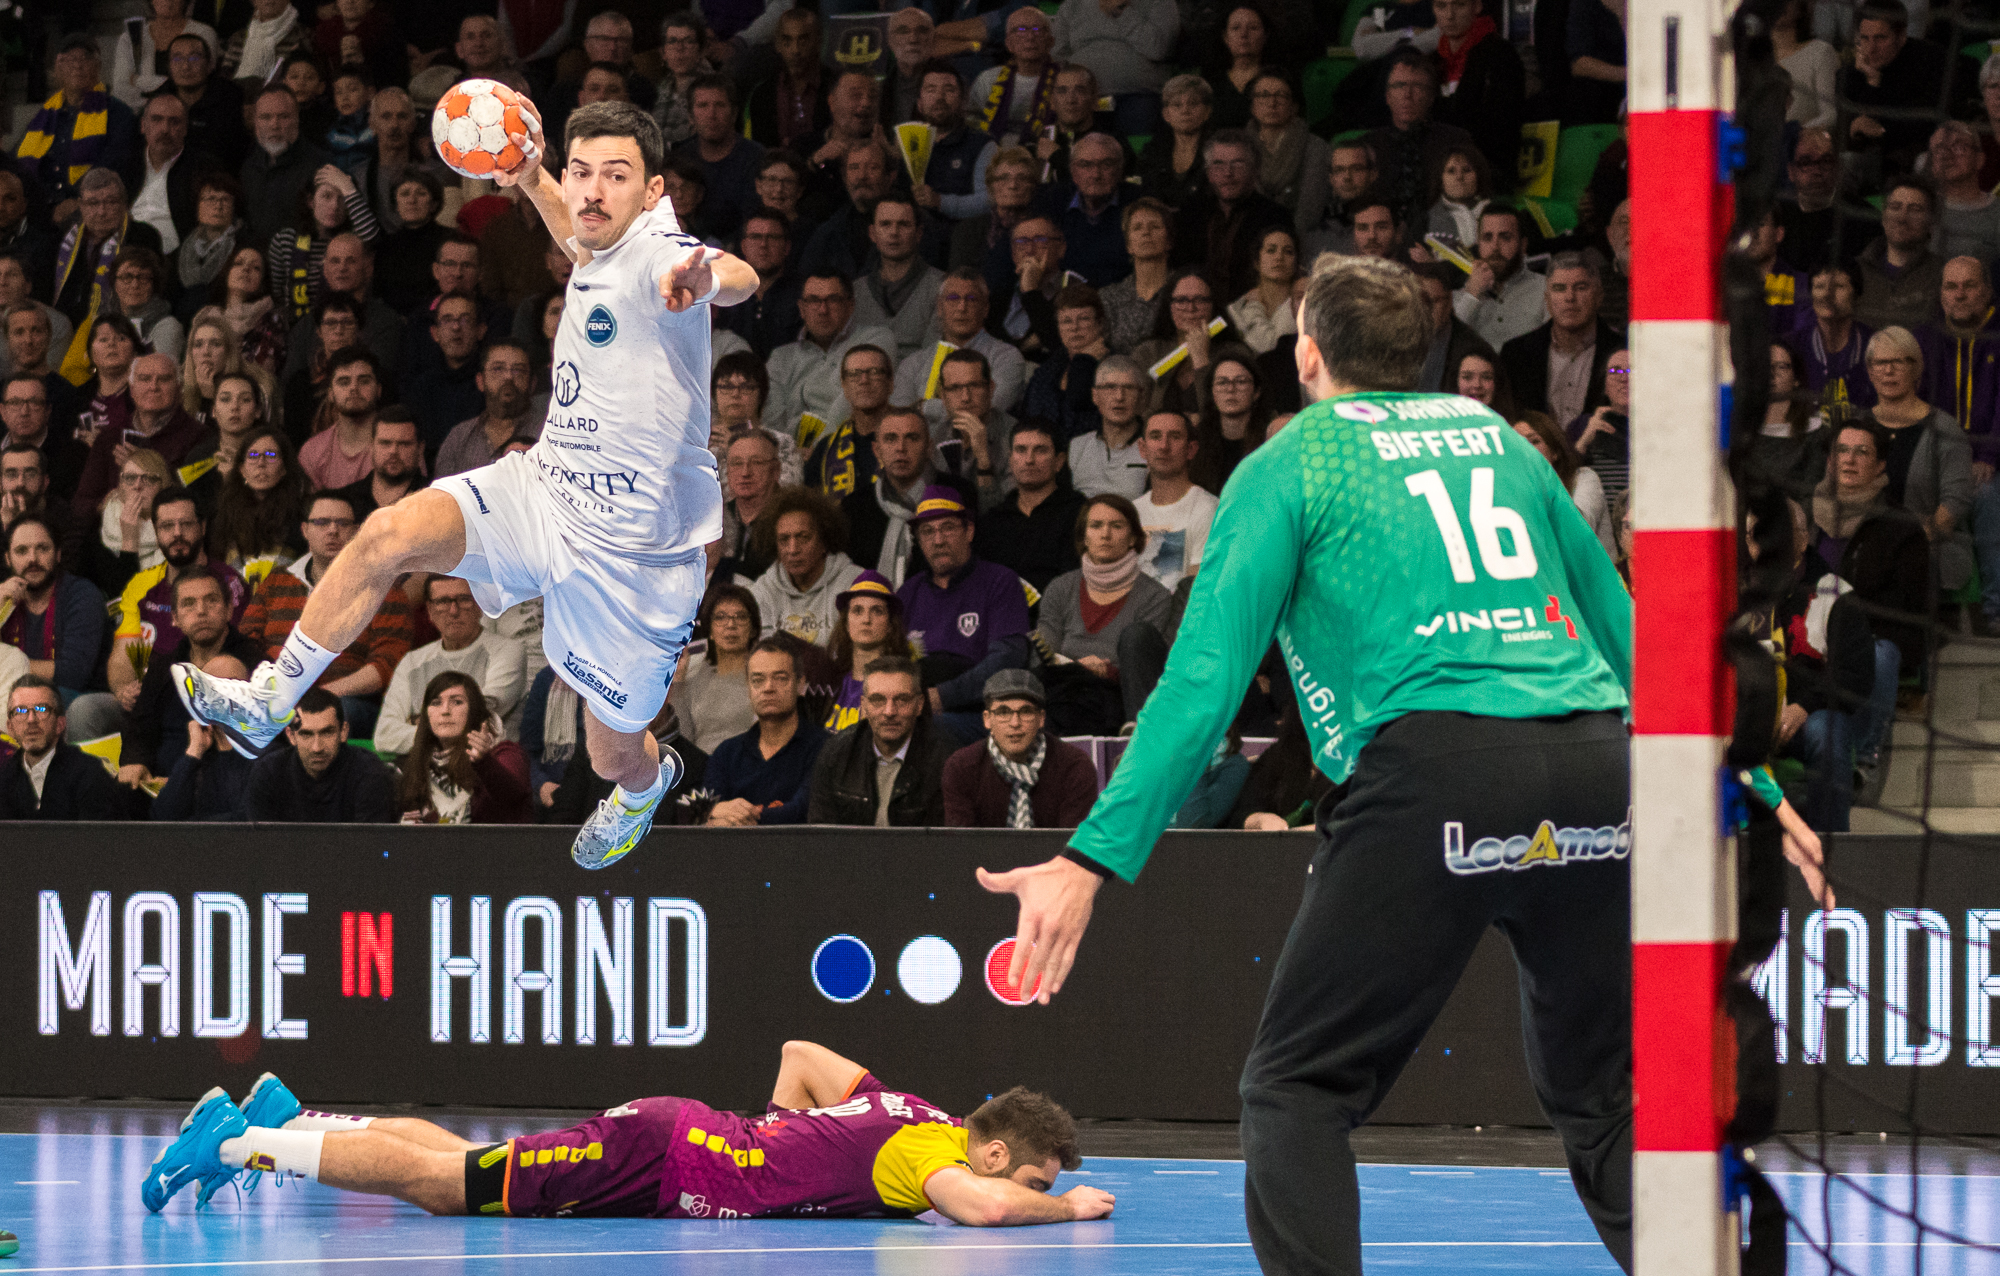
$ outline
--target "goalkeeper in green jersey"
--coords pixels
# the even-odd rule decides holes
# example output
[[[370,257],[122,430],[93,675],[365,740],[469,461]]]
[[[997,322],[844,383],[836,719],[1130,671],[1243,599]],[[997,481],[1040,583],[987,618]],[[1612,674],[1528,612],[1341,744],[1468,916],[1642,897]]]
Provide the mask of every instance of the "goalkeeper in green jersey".
[[[1628,859],[1631,838],[1626,712],[1631,681],[1632,606],[1618,575],[1552,468],[1499,417],[1465,397],[1411,393],[1431,337],[1427,303],[1412,273],[1388,261],[1343,257],[1316,268],[1300,307],[1296,361],[1315,403],[1240,464],[1224,489],[1185,619],[1127,753],[1064,857],[980,880],[1022,902],[1011,979],[1045,999],[1062,988],[1103,877],[1134,879],[1230,722],[1258,663],[1276,635],[1320,769],[1348,790],[1318,812],[1319,845],[1242,1079],[1247,1222],[1266,1273],[1361,1273],[1358,1188],[1348,1134],[1378,1107],[1442,1006],[1489,925],[1507,935],[1520,969],[1528,1064],[1542,1107],[1564,1141],[1573,1181],[1604,1243],[1629,1271],[1631,1248],[1631,1090]]]

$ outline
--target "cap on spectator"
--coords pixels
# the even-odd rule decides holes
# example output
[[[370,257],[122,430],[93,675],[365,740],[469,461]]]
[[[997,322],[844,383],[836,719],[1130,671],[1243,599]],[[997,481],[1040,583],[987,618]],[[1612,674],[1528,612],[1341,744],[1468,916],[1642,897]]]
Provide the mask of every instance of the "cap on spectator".
[[[927,486],[910,521],[918,523],[945,517],[958,517],[968,522],[972,522],[972,515],[955,490],[941,485]]]
[[[97,40],[86,33],[76,32],[65,38],[58,47],[57,53],[65,53],[78,49],[82,49],[97,53],[101,52]]]
[[[463,74],[449,65],[436,65],[416,74],[410,81],[407,90],[414,106],[421,116],[433,110],[438,101]]]
[[[851,599],[861,595],[882,598],[894,612],[901,613],[901,601],[888,579],[875,571],[863,569],[849,587],[835,596],[836,611],[844,613]]]
[[[985,683],[983,689],[983,702],[989,707],[996,701],[1014,699],[1028,699],[1039,707],[1046,707],[1045,693],[1041,681],[1029,670],[1009,668],[995,672]]]

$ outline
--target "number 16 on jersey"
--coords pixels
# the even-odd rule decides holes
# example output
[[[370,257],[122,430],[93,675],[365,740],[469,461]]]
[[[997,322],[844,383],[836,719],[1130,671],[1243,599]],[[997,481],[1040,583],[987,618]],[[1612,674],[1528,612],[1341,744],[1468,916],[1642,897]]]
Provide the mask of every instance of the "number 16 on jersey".
[[[1470,519],[1481,565],[1492,579],[1505,581],[1531,578],[1537,573],[1537,560],[1523,517],[1514,509],[1494,504],[1494,470],[1488,465],[1471,470]],[[1404,482],[1411,494],[1426,500],[1443,541],[1454,579],[1461,583],[1475,583],[1478,578],[1460,518],[1440,472],[1434,469],[1407,476]],[[1502,545],[1501,534],[1504,530],[1513,545],[1511,551]]]

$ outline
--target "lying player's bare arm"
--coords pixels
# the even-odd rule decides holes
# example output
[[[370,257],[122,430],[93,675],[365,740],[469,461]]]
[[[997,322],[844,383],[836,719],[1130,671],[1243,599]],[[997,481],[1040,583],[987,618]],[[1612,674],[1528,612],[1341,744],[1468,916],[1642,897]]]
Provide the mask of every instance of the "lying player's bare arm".
[[[956,1165],[934,1173],[923,1186],[925,1194],[940,1213],[964,1226],[998,1227],[1089,1220],[1109,1216],[1116,1201],[1111,1193],[1083,1184],[1056,1197],[1004,1177],[981,1176]]]
[[[783,1045],[781,1065],[770,1101],[780,1107],[799,1110],[833,1106],[845,1100],[867,1069],[818,1044],[805,1041],[788,1041]]]

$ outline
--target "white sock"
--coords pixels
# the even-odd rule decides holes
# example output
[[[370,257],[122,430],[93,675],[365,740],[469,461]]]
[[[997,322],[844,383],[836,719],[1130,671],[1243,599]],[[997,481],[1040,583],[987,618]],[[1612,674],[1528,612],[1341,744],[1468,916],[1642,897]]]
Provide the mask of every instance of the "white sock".
[[[251,1127],[243,1135],[223,1141],[218,1155],[224,1166],[273,1172],[290,1172],[317,1181],[326,1132],[281,1130]]]
[[[309,1110],[285,1123],[282,1129],[288,1131],[351,1132],[369,1128],[375,1118],[313,1111]]]
[[[274,665],[278,700],[288,712],[335,660],[340,653],[324,649],[305,635],[298,625],[293,626]]]
[[[620,785],[615,787],[612,798],[615,807],[625,813],[634,815],[642,813],[657,803],[664,794],[666,787],[665,767],[661,767],[657,772],[652,785],[644,791],[636,794],[629,793]]]

